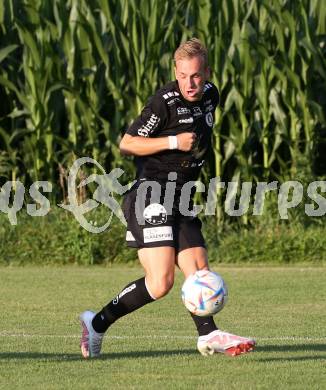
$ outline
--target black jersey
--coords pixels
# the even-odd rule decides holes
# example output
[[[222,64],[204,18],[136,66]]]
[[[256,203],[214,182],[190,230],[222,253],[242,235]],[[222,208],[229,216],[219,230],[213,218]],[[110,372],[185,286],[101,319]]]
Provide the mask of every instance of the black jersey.
[[[211,144],[211,134],[214,121],[214,113],[219,101],[219,96],[217,88],[210,82],[205,83],[203,95],[201,101],[190,102],[184,99],[179,89],[177,80],[167,84],[156,92],[149,100],[138,118],[131,124],[126,133],[132,136],[153,137],[173,136],[185,132],[195,132],[196,136],[196,141],[194,146],[191,151],[187,152],[176,150],[165,150],[161,152],[150,155],[136,157],[137,173],[137,179],[145,178],[148,180],[155,180],[162,183],[167,182],[167,176],[169,172],[177,172],[177,181],[178,187],[191,180],[197,180],[208,150]]]

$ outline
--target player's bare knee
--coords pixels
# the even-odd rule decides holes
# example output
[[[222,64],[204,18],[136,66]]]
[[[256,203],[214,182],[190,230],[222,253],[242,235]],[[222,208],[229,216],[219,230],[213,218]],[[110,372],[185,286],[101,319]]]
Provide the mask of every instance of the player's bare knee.
[[[152,293],[155,297],[157,299],[161,298],[166,295],[167,295],[170,290],[172,289],[174,282],[174,277],[171,275],[167,276],[161,277],[157,277],[151,280],[150,287]]]

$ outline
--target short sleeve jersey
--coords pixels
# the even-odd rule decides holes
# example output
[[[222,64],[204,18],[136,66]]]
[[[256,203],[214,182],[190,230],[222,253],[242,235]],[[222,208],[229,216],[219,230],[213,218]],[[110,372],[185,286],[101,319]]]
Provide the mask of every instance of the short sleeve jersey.
[[[141,113],[129,127],[126,133],[132,136],[151,137],[161,137],[175,135],[185,132],[195,132],[196,136],[196,142],[191,151],[185,152],[178,150],[165,150],[161,152],[150,155],[136,157],[137,173],[137,179],[145,178],[149,180],[155,180],[163,183],[167,181],[169,172],[177,172],[177,184],[182,185],[189,180],[197,180],[199,173],[211,144],[211,134],[214,121],[214,113],[219,101],[219,94],[215,85],[210,82],[205,83],[203,96],[200,101],[190,102],[183,98],[176,80],[167,84],[156,92],[149,100]]]

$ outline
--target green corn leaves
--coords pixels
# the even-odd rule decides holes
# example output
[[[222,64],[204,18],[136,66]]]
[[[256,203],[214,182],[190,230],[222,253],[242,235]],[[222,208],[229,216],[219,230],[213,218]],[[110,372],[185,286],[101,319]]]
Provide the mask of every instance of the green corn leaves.
[[[216,112],[213,138],[214,162],[208,174],[228,180],[234,177],[244,180],[272,180],[276,177],[293,177],[298,169],[298,160],[302,154],[312,161],[311,151],[315,150],[320,131],[325,131],[326,49],[326,8],[323,0],[304,0],[299,2],[275,0],[173,0],[166,2],[155,0],[95,0],[91,2],[84,0],[3,0],[0,5],[0,98],[3,103],[0,107],[0,176],[10,178],[15,177],[28,182],[41,179],[57,182],[59,173],[58,166],[68,166],[77,156],[92,156],[108,169],[128,163],[121,159],[117,146],[122,133],[131,121],[140,111],[148,97],[160,86],[173,77],[173,52],[181,41],[194,36],[201,38],[208,47],[213,80],[221,92],[221,105]]]

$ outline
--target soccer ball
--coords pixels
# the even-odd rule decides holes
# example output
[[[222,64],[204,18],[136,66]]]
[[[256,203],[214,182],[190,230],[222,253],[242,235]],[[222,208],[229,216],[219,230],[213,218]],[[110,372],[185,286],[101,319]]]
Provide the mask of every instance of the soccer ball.
[[[197,271],[186,279],[182,287],[182,300],[187,309],[192,313],[198,316],[208,316],[213,315],[220,311],[224,306],[227,300],[227,287],[222,277],[218,274],[214,272],[206,270]]]

